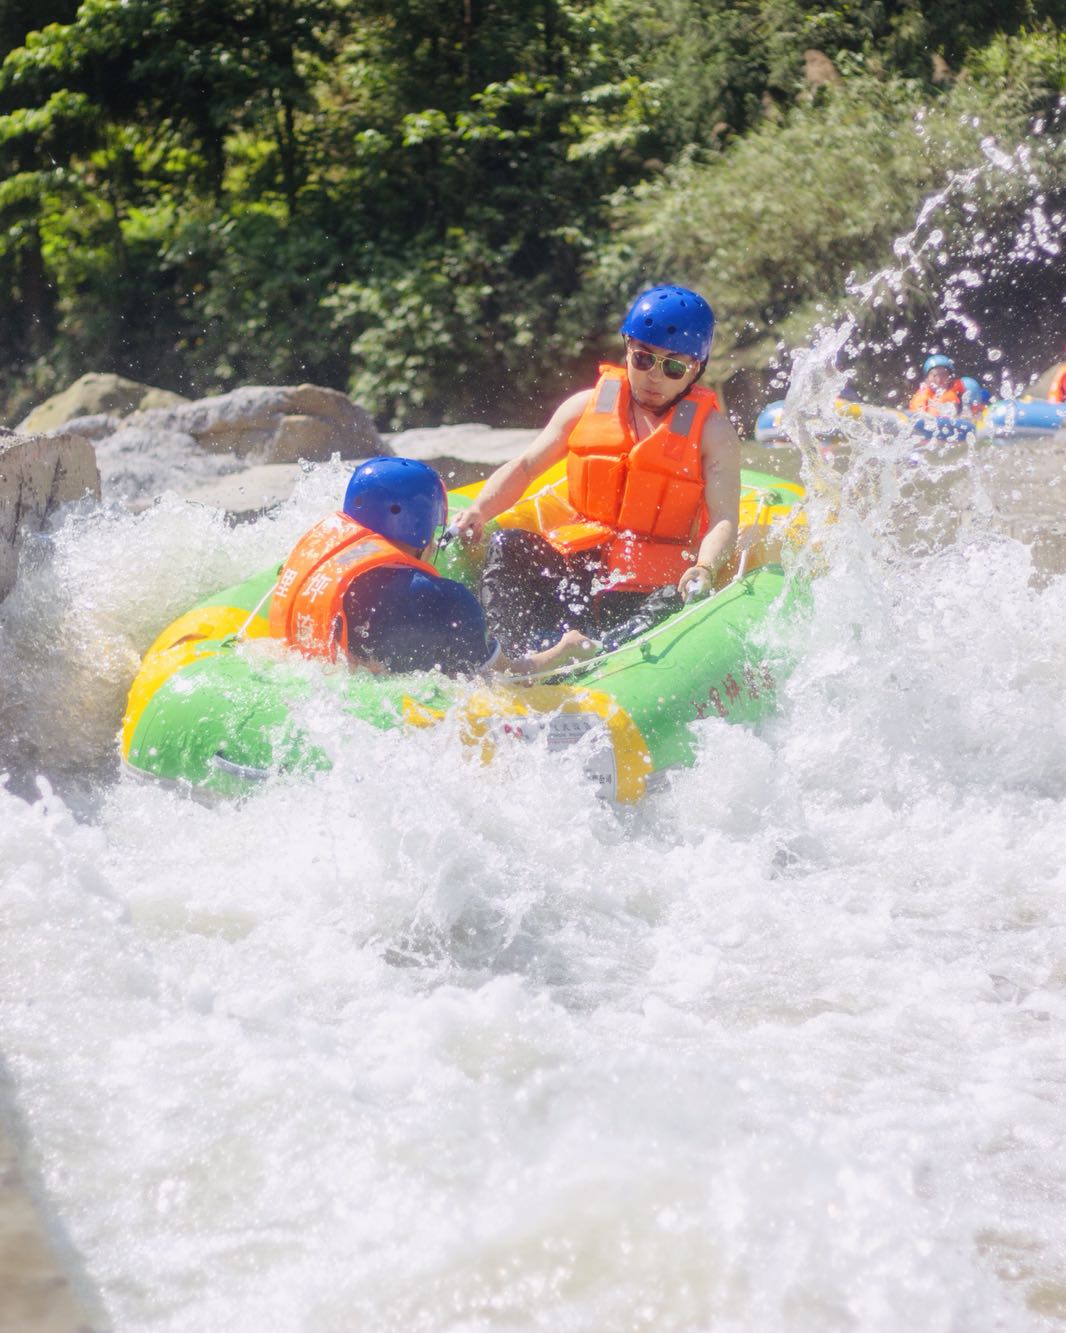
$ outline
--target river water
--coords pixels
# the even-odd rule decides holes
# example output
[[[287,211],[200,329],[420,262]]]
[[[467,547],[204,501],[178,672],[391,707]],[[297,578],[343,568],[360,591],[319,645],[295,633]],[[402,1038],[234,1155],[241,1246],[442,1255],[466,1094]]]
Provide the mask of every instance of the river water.
[[[29,552],[2,617],[3,703],[0,806],[0,1031],[5,1096],[50,1223],[101,1323],[121,1333],[346,1333],[355,1330],[716,1330],[1022,1331],[1066,1326],[1066,546],[1057,527],[1063,448],[1034,442],[918,459],[857,427],[846,459],[787,451],[748,459],[803,476],[811,488],[812,544],[794,574],[816,573],[808,616],[767,626],[767,636],[797,660],[774,719],[754,730],[711,719],[699,724],[699,763],[633,811],[599,804],[575,764],[530,747],[489,769],[465,762],[447,727],[404,738],[352,729],[323,702],[310,723],[335,755],[332,773],[215,809],[118,777],[114,739],[136,661],[160,627],[195,599],[266,565],[340,493],[338,464],[311,471],[280,511],[243,526],[170,496],[137,516],[117,504],[75,513]]]
[[[765,625],[767,652],[793,661],[774,716],[754,730],[709,717],[697,726],[699,762],[632,810],[601,804],[583,776],[581,757],[521,746],[488,768],[465,760],[452,728],[381,735],[341,717],[331,695],[309,701],[303,720],[335,762],[313,781],[269,784],[244,803],[208,807],[119,775],[115,738],[138,659],[162,627],[196,600],[269,565],[343,493],[340,464],[309,470],[285,505],[247,525],[168,494],[137,515],[118,502],[78,510],[25,550],[17,586],[0,615],[0,1096],[50,1228],[98,1325],[122,1333],[850,1333],[1025,1333],[1066,1328],[1066,525],[1063,440],[921,451],[859,419],[832,459],[819,449],[849,331],[843,324],[794,367],[787,412],[800,446],[746,458],[807,484],[810,540],[789,567],[811,590],[804,609]],[[906,266],[943,248],[934,199],[898,248],[902,268],[857,292],[873,305],[917,280]],[[1059,262],[1053,233],[1027,227],[1018,263]],[[953,292],[972,288],[972,257],[962,257],[942,310],[977,338]]]

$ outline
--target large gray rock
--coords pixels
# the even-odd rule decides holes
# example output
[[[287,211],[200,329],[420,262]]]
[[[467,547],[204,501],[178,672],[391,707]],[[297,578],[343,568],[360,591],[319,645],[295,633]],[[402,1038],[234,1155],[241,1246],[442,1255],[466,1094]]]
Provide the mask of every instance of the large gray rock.
[[[125,500],[134,507],[142,507],[167,490],[187,495],[246,467],[325,461],[334,455],[359,458],[392,451],[378,433],[369,414],[340,392],[315,385],[248,387],[194,401],[163,394],[170,401],[154,407],[152,397],[143,395],[139,409],[127,412],[127,404],[114,397],[103,403],[90,403],[85,393],[79,398],[72,392],[87,381],[117,377],[87,376],[72,387],[65,407],[53,406],[53,415],[61,415],[77,400],[84,414],[72,417],[64,429],[93,440],[105,497]]]
[[[4,1127],[0,1122],[0,1328],[17,1333],[92,1333],[93,1328],[103,1329],[103,1322],[91,1324],[64,1271],[61,1252],[51,1242],[43,1220],[35,1204],[30,1182],[24,1178],[14,1144],[5,1134]]]
[[[340,392],[311,385],[270,387],[247,386],[222,395],[166,407],[148,408],[121,415],[114,412],[97,412],[73,419],[66,427],[93,440],[105,495],[141,508],[167,490],[185,496],[247,467],[325,461],[335,454],[348,458],[392,452],[378,434],[368,413]]]
[[[259,463],[292,463],[298,460],[325,461],[335,452],[347,457],[387,452],[368,413],[338,391],[307,385],[272,387],[249,386],[173,408],[139,411],[125,418],[122,428],[193,436],[200,449],[243,457],[254,456]]]
[[[247,521],[255,518],[289,498],[303,470],[299,464],[261,464],[246,467],[183,492],[184,499],[223,510],[234,520]],[[339,508],[344,496],[338,495],[335,507]]]
[[[376,451],[420,459],[436,468],[450,489],[486,478],[496,467],[516,456],[537,435],[534,429],[499,429],[476,423],[409,430],[386,438]],[[248,520],[288,499],[304,468],[298,465],[275,463],[244,466],[224,476],[220,475],[181,488],[181,494],[187,499],[225,510],[233,519]],[[368,456],[341,454],[346,467],[353,467]],[[335,501],[338,506],[343,498],[339,489]]]
[[[20,434],[30,435],[59,429],[75,418],[100,415],[123,416],[135,410],[175,407],[188,401],[183,396],[108,373],[89,373],[82,376],[61,393],[54,395],[33,409],[17,428]]]
[[[244,468],[244,461],[232,454],[211,455],[201,450],[192,435],[178,431],[129,425],[123,420],[115,432],[100,439],[96,446],[104,492],[110,498],[120,498],[135,509],[143,508],[167,490],[185,495],[190,489]]]
[[[514,457],[536,438],[537,430],[528,428],[494,428],[482,423],[463,423],[436,427],[411,429],[388,437],[391,451],[398,456],[416,458],[436,466],[446,459],[468,464],[498,466]]]
[[[40,531],[58,507],[64,503],[81,499],[87,494],[99,498],[100,480],[93,448],[89,441],[72,433],[25,437],[0,428],[0,601],[11,590],[17,573],[19,548],[25,533]]]

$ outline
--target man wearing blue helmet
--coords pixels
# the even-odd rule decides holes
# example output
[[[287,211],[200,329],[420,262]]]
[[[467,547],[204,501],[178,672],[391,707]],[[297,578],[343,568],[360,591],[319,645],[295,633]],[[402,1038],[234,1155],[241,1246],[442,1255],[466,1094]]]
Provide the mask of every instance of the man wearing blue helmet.
[[[951,358],[943,354],[934,354],[927,357],[923,365],[923,381],[910,400],[909,411],[941,416],[957,416],[963,404],[966,387],[955,375],[955,365]]]
[[[1048,401],[1055,403],[1066,403],[1066,359],[1052,369],[1050,382],[1047,395]],[[1066,356],[1066,344],[1064,344],[1063,352]]]
[[[624,340],[624,366],[601,364],[598,383],[567,398],[527,450],[492,474],[474,504],[461,516],[459,532],[465,542],[481,540],[486,522],[508,510],[506,524],[491,539],[480,593],[493,630],[507,646],[545,640],[575,623],[616,638],[646,627],[688,598],[707,595],[736,541],[740,490],[740,441],[713,392],[697,384],[707,366],[715,318],[704,297],[688,289],[667,284],[645,292],[633,303],[619,330]],[[532,482],[565,458],[567,469],[567,497],[517,503]]]
[[[503,671],[542,671],[592,651],[576,632],[528,660],[515,661],[503,655],[487,633],[484,613],[476,598],[460,583],[441,577],[424,556],[447,515],[447,495],[438,473],[417,460],[384,457],[370,460],[352,472],[342,510],[324,518],[300,539],[279,572],[270,610],[270,632],[309,656],[342,659],[377,670],[405,672],[438,669],[453,674],[492,669]]]

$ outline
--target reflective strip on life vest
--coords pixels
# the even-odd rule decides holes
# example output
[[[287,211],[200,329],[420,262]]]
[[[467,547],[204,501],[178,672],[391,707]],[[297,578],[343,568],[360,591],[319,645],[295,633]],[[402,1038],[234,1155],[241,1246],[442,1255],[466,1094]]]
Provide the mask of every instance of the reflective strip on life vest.
[[[620,381],[612,379],[601,379],[595,398],[595,405],[594,412],[599,413],[609,413],[613,411],[618,400],[621,388]]]

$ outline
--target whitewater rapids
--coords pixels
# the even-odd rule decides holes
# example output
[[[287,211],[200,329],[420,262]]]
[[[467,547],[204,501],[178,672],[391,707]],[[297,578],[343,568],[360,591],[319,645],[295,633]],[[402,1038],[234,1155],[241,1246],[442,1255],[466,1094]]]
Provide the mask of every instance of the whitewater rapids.
[[[757,731],[712,719],[699,724],[700,763],[629,813],[596,802],[575,764],[532,747],[489,769],[465,761],[447,728],[402,737],[353,728],[323,702],[313,723],[333,750],[334,770],[310,782],[271,785],[243,804],[210,808],[118,775],[114,740],[137,659],[162,625],[197,599],[268,564],[341,493],[337,466],[309,471],[289,504],[252,524],[230,527],[215,512],[169,497],[138,516],[116,506],[77,512],[28,553],[17,589],[0,613],[3,691],[0,808],[0,1032],[5,1098],[49,1221],[85,1299],[114,1333],[495,1333],[509,1330],[1026,1333],[1066,1322],[1066,577],[1036,570],[1029,545],[986,526],[976,479],[971,522],[937,543],[896,540],[903,523],[928,527],[938,501],[881,484],[889,464],[870,441],[871,468],[813,524],[822,562],[808,619],[770,627],[798,658],[775,719]]]

